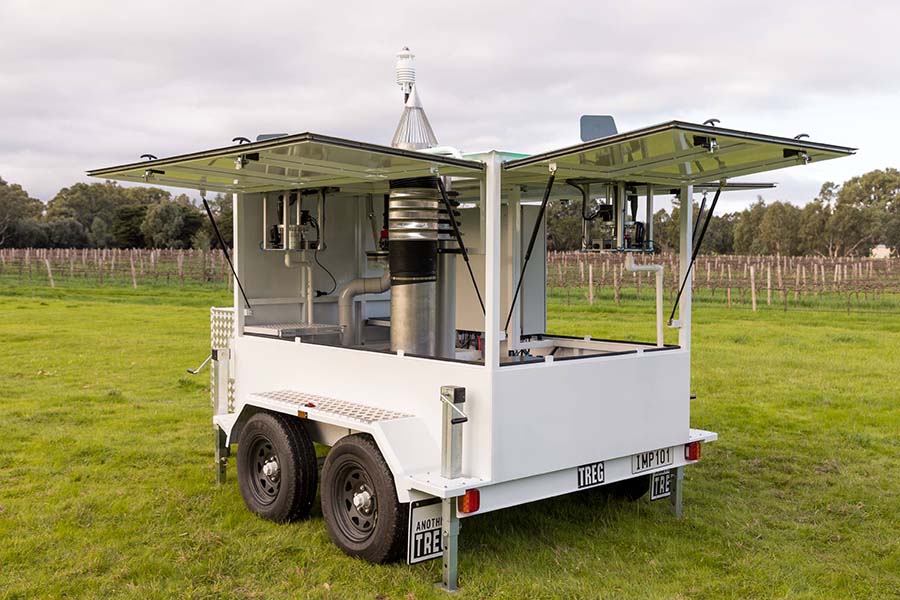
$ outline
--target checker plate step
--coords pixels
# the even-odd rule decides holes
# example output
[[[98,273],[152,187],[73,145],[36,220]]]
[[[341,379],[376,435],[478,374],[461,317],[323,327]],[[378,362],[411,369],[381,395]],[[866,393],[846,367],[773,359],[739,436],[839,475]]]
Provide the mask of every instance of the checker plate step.
[[[348,419],[367,424],[383,421],[414,417],[414,415],[393,411],[361,404],[302,392],[287,390],[256,393],[253,396],[267,401],[294,405],[299,410],[305,410],[312,412],[330,413]]]

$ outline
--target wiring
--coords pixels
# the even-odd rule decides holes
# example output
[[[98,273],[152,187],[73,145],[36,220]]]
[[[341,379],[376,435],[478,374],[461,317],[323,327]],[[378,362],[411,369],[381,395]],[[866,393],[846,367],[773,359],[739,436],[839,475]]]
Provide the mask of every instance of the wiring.
[[[602,209],[602,205],[596,207],[592,214],[587,214],[587,206],[589,199],[587,189],[576,183],[570,179],[565,181],[565,183],[579,190],[582,196],[582,219],[586,221],[594,221],[601,213]]]
[[[332,281],[332,287],[330,291],[324,292],[317,290],[317,294],[322,295],[328,295],[334,293],[337,287],[336,280],[332,272],[319,261],[318,257],[318,253],[321,240],[319,223],[316,218],[310,216],[309,219],[315,228],[316,232],[316,247],[313,254],[315,263],[326,272]]]

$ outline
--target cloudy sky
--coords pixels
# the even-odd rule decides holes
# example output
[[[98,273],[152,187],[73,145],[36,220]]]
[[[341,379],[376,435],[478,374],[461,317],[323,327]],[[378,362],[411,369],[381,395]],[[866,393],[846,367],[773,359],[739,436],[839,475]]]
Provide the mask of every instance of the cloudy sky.
[[[1,0],[0,9],[0,175],[48,201],[60,187],[86,178],[84,170],[136,160],[142,152],[161,156],[225,145],[237,135],[310,131],[387,144],[399,119],[401,96],[393,80],[394,54],[405,44],[416,53],[419,92],[440,141],[470,151],[494,148],[533,153],[577,142],[579,115],[614,113],[621,132],[676,118],[699,122],[715,116],[725,127],[789,136],[808,132],[815,141],[860,147],[857,156],[770,174],[781,186],[765,197],[803,203],[815,196],[823,180],[840,181],[872,169],[900,165],[900,62],[898,44],[899,1],[612,2],[432,2],[172,1],[132,2]],[[734,197],[729,208],[739,208],[753,197]]]

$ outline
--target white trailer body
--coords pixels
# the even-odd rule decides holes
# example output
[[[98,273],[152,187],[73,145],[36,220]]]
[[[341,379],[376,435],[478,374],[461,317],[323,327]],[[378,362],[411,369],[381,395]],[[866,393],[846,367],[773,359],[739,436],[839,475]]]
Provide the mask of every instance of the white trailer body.
[[[678,344],[666,346],[661,337],[642,343],[556,336],[546,331],[546,244],[541,203],[573,192],[565,183],[605,185],[616,192],[607,198],[617,230],[610,251],[652,256],[652,236],[637,246],[624,229],[639,221],[632,197],[642,198],[651,223],[654,196],[675,194],[690,201],[696,189],[728,189],[733,177],[852,154],[849,148],[675,121],[534,156],[488,153],[462,158],[386,147],[311,134],[289,136],[90,172],[97,177],[234,194],[234,252],[236,279],[233,309],[213,309],[213,391],[217,447],[221,476],[230,445],[245,443],[242,434],[257,414],[286,414],[311,441],[333,448],[361,433],[370,435],[391,473],[395,497],[377,496],[367,483],[342,499],[354,520],[376,529],[392,518],[382,512],[396,502],[426,525],[424,533],[409,522],[404,543],[410,562],[443,555],[445,587],[455,588],[458,519],[553,496],[655,474],[651,496],[670,496],[677,513],[681,508],[680,483],[683,466],[696,461],[699,443],[717,439],[715,433],[690,428],[691,284],[685,285],[671,327],[678,328]],[[451,322],[452,354],[419,355],[396,347],[393,329],[424,326],[435,314],[397,319],[401,288],[397,282],[387,286],[386,255],[378,233],[395,227],[381,222],[380,200],[403,198],[394,182],[436,177],[454,193],[458,223],[472,269],[472,279],[461,253],[438,254],[442,318]],[[264,489],[281,493],[287,466],[261,445],[256,474]],[[681,211],[679,281],[689,280],[695,228],[691,211]],[[322,498],[326,520],[341,502],[326,507],[327,458]],[[316,240],[304,237],[303,221],[315,223]],[[348,307],[340,290],[357,289]],[[315,294],[334,278],[332,293]],[[434,190],[434,202],[448,197]]]

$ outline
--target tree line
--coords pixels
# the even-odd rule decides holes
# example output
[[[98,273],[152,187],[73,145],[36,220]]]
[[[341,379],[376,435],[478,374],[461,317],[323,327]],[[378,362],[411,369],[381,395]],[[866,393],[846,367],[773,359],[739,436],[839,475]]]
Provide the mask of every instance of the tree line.
[[[122,187],[113,182],[76,184],[62,189],[46,204],[30,196],[21,186],[0,179],[0,247],[73,248],[141,248],[206,249],[217,246],[214,232],[202,209],[188,196],[150,187]],[[783,201],[766,203],[761,197],[744,211],[714,214],[703,243],[703,253],[722,254],[818,255],[831,257],[868,255],[874,246],[881,244],[893,249],[900,248],[900,170],[889,168],[860,175],[839,185],[826,181],[817,197],[802,207]],[[550,249],[559,251],[580,250],[582,233],[581,201],[556,200],[549,205],[547,226]],[[680,206],[676,199],[671,211],[658,210],[654,216],[654,242],[660,250],[677,250]],[[209,202],[227,245],[232,243],[232,196],[218,194]],[[695,202],[693,209],[695,216],[699,208]]]
[[[122,187],[113,182],[95,183],[78,183],[62,189],[46,204],[28,194],[20,185],[8,183],[0,177],[0,247],[69,248],[141,248],[206,249],[219,245],[204,210],[197,206],[189,196],[182,194],[174,196],[168,191],[151,187]],[[226,244],[232,244],[232,204],[230,196],[218,194],[209,202]]]
[[[767,203],[761,197],[744,211],[713,214],[701,250],[707,254],[774,255],[790,256],[813,255],[832,257],[868,256],[873,248],[881,243],[895,251],[900,247],[900,170],[890,168],[883,170],[875,170],[853,178],[840,185],[830,182],[823,184],[817,197],[802,207],[783,201]],[[582,236],[581,201],[553,202],[548,208],[548,233],[552,249],[563,251],[580,249]],[[658,210],[654,216],[654,235],[656,246],[663,250],[677,250],[680,213],[681,208],[676,200],[671,211]],[[700,206],[695,202],[693,208],[695,219]]]

